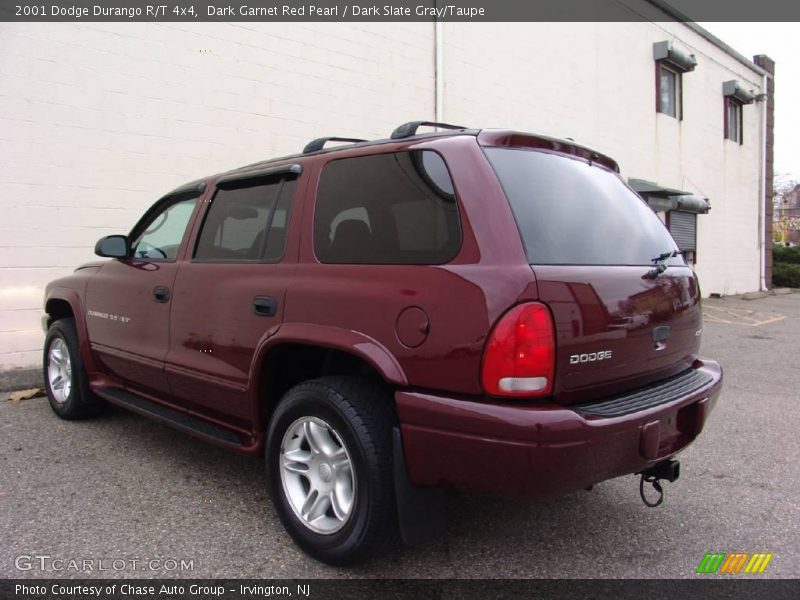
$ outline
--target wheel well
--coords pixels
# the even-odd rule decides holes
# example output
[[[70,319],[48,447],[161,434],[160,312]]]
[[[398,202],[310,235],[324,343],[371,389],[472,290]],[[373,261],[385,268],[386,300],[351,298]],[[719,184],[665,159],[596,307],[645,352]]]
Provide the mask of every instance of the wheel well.
[[[58,299],[51,299],[47,301],[45,309],[49,316],[47,322],[48,327],[55,321],[63,318],[74,317],[71,305],[66,300]]]
[[[355,376],[387,385],[380,373],[371,365],[361,358],[344,351],[312,345],[291,343],[282,345],[270,351],[264,360],[258,390],[262,408],[263,423],[267,423],[273,409],[285,392],[295,385],[304,381],[326,376],[339,375]]]

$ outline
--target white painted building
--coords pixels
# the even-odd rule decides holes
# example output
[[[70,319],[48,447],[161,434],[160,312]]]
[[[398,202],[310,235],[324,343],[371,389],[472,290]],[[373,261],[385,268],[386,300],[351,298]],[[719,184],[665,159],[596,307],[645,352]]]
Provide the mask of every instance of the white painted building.
[[[384,138],[400,123],[419,118],[439,119],[472,127],[507,127],[574,139],[616,158],[626,179],[651,182],[666,195],[679,191],[710,199],[711,211],[696,217],[696,266],[704,293],[731,294],[758,290],[763,284],[760,224],[762,218],[765,101],[740,105],[742,144],[726,138],[725,116],[724,81],[738,81],[742,90],[758,95],[764,91],[763,71],[696,27],[678,22],[632,23],[562,23],[206,24],[84,23],[0,24],[0,354],[0,387],[35,381],[43,338],[40,322],[44,284],[92,258],[93,243],[105,233],[126,232],[144,210],[163,193],[192,178],[270,157],[300,151],[308,140],[324,135]],[[665,90],[663,110],[677,116],[657,112],[657,68],[653,45],[667,40],[679,55],[695,54],[697,67],[681,76],[676,99]]]

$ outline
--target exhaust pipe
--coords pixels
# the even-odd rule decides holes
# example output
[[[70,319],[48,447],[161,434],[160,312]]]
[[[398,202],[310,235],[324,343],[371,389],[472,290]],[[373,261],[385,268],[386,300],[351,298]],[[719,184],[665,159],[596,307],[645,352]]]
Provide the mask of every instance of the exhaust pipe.
[[[640,495],[645,505],[652,508],[658,506],[663,502],[664,496],[663,489],[660,484],[661,479],[671,483],[677,480],[680,475],[680,465],[679,461],[673,460],[665,460],[644,471],[640,472],[641,477],[640,482]],[[650,483],[659,495],[657,500],[653,502],[649,501],[644,492],[644,486],[645,482]]]

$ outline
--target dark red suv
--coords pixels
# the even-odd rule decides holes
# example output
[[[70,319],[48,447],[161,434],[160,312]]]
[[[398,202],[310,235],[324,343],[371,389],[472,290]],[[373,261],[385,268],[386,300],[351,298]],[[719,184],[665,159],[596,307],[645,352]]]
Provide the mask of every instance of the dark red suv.
[[[613,477],[635,473],[652,482],[678,477],[674,456],[699,434],[720,390],[722,374],[718,363],[697,358],[702,328],[699,285],[661,221],[620,178],[614,160],[569,141],[504,130],[473,130],[442,125],[440,132],[417,134],[421,121],[400,126],[388,139],[369,142],[340,138],[314,139],[301,154],[255,164],[188,183],[158,200],[126,236],[112,235],[98,241],[96,254],[114,259],[90,264],[47,286],[44,367],[48,395],[54,411],[66,420],[94,415],[109,401],[222,446],[265,456],[274,504],[283,523],[302,549],[322,560],[339,565],[366,557],[398,530],[406,541],[415,538],[439,501],[432,487],[533,499],[575,491]],[[324,149],[328,141],[356,143]]]

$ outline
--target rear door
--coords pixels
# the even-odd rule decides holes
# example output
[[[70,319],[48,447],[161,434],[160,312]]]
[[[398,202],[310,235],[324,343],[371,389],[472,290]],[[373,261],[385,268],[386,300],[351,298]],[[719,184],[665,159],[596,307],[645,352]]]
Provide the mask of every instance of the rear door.
[[[540,299],[548,305],[555,319],[557,350],[555,397],[558,402],[569,403],[631,389],[688,369],[698,354],[701,326],[700,295],[695,275],[680,255],[670,256],[678,248],[659,218],[611,170],[578,157],[529,149],[488,148],[484,149],[499,178],[515,216],[530,264],[535,274]]]
[[[183,406],[243,429],[249,428],[252,416],[247,394],[252,360],[259,342],[275,330],[282,320],[286,291],[295,268],[297,247],[292,230],[293,201],[298,185],[298,169],[292,170],[287,167],[221,179],[209,196],[197,240],[177,273],[170,325],[170,346],[167,358],[167,371],[172,393]]]

